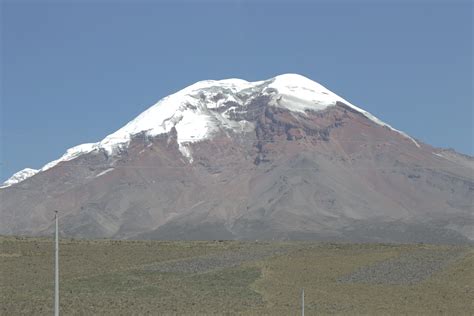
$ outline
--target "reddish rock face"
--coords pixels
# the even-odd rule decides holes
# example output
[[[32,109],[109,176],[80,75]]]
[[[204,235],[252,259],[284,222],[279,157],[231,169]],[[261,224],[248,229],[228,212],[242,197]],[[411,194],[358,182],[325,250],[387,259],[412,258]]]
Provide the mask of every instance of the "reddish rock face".
[[[246,120],[254,125],[253,131],[238,133],[223,130],[212,138],[190,144],[192,162],[179,151],[175,129],[157,136],[135,135],[128,147],[112,157],[103,151],[92,152],[61,163],[16,185],[0,190],[0,234],[43,235],[52,231],[52,210],[60,210],[63,236],[96,238],[216,239],[299,239],[410,242],[468,242],[474,240],[473,199],[474,194],[473,158],[450,151],[445,151],[423,144],[419,146],[410,139],[388,128],[379,125],[341,102],[322,111],[295,112],[269,105],[268,99],[262,97],[249,105],[245,112],[231,114],[233,121]]]

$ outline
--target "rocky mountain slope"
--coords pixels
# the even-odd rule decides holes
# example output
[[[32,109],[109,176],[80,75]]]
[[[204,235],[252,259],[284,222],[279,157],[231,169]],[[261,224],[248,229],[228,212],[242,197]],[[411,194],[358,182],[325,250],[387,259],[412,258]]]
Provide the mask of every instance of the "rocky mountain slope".
[[[64,156],[38,170],[28,169],[13,176],[0,189],[0,234],[17,234],[40,235],[52,231],[52,210],[60,210],[63,235],[92,238],[215,239],[302,239],[372,241],[468,242],[474,240],[473,198],[474,194],[474,158],[456,152],[438,149],[417,141],[336,95],[317,83],[299,75],[287,74],[263,81],[249,82],[238,79],[199,82],[163,99],[116,132],[97,143],[85,144],[69,149]]]

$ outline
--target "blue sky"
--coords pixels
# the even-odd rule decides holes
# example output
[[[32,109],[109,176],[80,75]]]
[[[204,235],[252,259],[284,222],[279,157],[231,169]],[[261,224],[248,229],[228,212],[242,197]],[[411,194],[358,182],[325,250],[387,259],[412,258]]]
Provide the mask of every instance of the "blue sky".
[[[161,98],[199,80],[237,77],[249,80],[266,79],[282,73],[300,73],[318,82],[397,128],[425,142],[436,146],[451,147],[463,153],[473,154],[473,8],[470,1],[251,1],[195,1],[191,2],[137,1],[21,1],[3,0],[1,6],[1,77],[0,180],[25,167],[38,168],[62,155],[67,148],[81,143],[97,141],[119,128]]]

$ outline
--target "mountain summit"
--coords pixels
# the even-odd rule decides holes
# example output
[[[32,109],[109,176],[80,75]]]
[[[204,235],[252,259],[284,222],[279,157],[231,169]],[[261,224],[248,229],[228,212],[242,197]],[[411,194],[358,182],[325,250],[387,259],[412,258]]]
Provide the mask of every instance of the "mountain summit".
[[[474,185],[473,174],[474,160],[470,157],[422,144],[340,97],[319,84],[301,75],[285,74],[268,80],[253,82],[237,79],[200,81],[159,101],[126,125],[97,143],[84,144],[71,148],[59,159],[49,163],[39,170],[26,169],[17,173],[0,188],[0,234],[45,234],[51,229],[50,214],[55,209],[61,210],[64,234],[81,237],[188,239],[320,239],[366,241],[403,241],[464,242],[474,239],[472,210]]]
[[[70,160],[80,155],[96,151],[104,151],[111,155],[127,147],[131,139],[138,135],[149,137],[168,133],[175,127],[177,134],[177,140],[181,153],[192,160],[187,144],[198,142],[212,137],[220,132],[229,132],[240,133],[253,130],[252,124],[245,119],[238,120],[232,119],[237,115],[248,114],[249,101],[256,97],[267,97],[269,105],[294,112],[301,113],[308,111],[321,111],[340,102],[365,116],[377,124],[396,130],[369,113],[353,105],[319,84],[301,75],[295,74],[283,74],[265,81],[249,82],[240,79],[208,80],[198,82],[161,100],[142,113],[119,130],[97,143],[82,144],[69,149],[61,158],[49,163],[39,170],[27,168],[17,173],[5,182],[4,186],[11,185],[22,181],[38,172],[47,170],[60,162]],[[404,133],[397,131],[402,135],[412,140],[417,146],[417,142]]]

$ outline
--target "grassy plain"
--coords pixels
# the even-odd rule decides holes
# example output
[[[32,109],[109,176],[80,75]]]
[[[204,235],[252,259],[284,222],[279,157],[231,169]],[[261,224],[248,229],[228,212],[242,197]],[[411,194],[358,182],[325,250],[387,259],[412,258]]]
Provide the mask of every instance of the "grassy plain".
[[[63,315],[190,315],[194,314],[297,315],[301,311],[301,288],[305,290],[305,315],[327,314],[420,315],[474,315],[474,248],[469,246],[362,244],[348,244],[301,242],[177,241],[157,241],[65,240],[60,243],[60,307]],[[53,239],[39,238],[0,237],[0,315],[51,315],[53,303]]]

